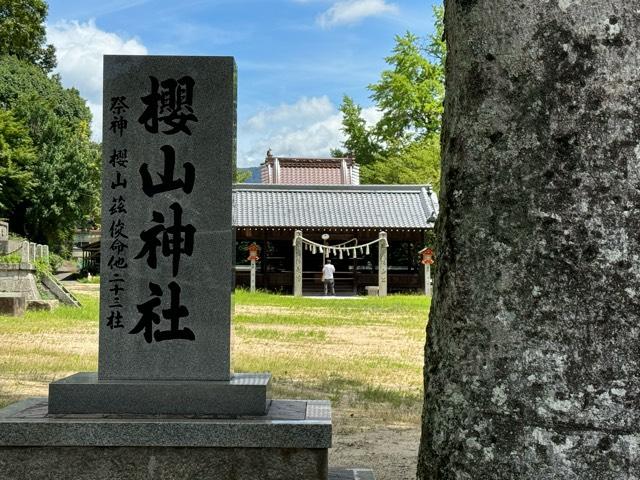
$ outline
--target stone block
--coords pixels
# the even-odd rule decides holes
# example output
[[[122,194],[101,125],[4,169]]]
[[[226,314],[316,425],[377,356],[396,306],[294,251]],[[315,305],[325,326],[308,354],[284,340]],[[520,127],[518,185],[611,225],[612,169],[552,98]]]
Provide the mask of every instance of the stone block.
[[[7,293],[13,295],[19,295],[24,296],[26,300],[36,300],[40,299],[40,295],[37,289],[35,275],[35,270],[32,264],[26,263],[18,264],[0,264],[0,292]]]
[[[24,315],[26,305],[25,296],[14,293],[6,293],[2,292],[4,293],[0,293],[0,315],[7,316],[20,316]]]
[[[32,480],[36,479],[59,480],[148,480],[152,479],[173,480],[185,479],[210,480],[232,479],[238,480],[326,480],[328,472],[327,449],[291,449],[221,448],[202,447],[192,448],[160,447],[40,447],[5,448],[0,447],[0,477],[13,480]]]
[[[0,241],[7,241],[9,237],[9,226],[8,222],[4,221],[0,221]]]
[[[366,286],[365,289],[368,296],[379,296],[379,287],[377,286]]]
[[[24,263],[29,263],[30,261],[30,246],[29,242],[25,241],[22,242],[21,255],[21,262]]]
[[[59,306],[59,302],[56,300],[28,300],[27,303],[26,309],[36,311],[51,311]]]
[[[321,449],[331,447],[331,408],[329,401],[293,400],[272,400],[265,416],[250,416],[234,419],[223,419],[166,415],[133,416],[129,415],[49,415],[46,398],[31,398],[0,409],[0,446],[70,446],[86,446],[101,447],[112,446],[133,447],[138,446],[193,447],[300,448]]]
[[[328,449],[331,445],[331,411],[329,402],[273,400],[267,416],[236,419],[216,419],[167,416],[136,417],[112,415],[47,415],[47,399],[35,398],[16,403],[0,411],[0,477],[14,480],[43,479],[131,480],[157,478],[166,479],[303,480],[326,480],[328,475]]]
[[[227,416],[264,415],[267,410],[267,394],[271,377],[270,373],[258,374],[234,374],[230,381],[159,381],[115,380],[99,381],[96,373],[79,373],[49,384],[49,414],[107,414],[182,415]]]
[[[348,469],[336,468],[334,469],[330,469],[329,473],[328,480],[375,480],[375,477],[373,471],[369,469]]]

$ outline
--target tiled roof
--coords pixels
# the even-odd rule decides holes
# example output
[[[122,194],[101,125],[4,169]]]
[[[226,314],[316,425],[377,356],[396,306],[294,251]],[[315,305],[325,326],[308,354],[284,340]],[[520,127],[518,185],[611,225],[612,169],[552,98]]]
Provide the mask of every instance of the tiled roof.
[[[300,185],[324,185],[359,184],[359,166],[352,157],[331,158],[315,158],[267,156],[266,160],[261,166],[261,182],[269,184]]]
[[[340,164],[336,166],[314,166],[308,167],[281,165],[281,175],[280,184],[297,185],[320,184],[340,184],[343,182]]]
[[[431,228],[438,211],[437,197],[428,185],[280,185],[236,184],[234,188],[234,201],[233,224],[237,227],[356,228],[378,228],[421,229]]]

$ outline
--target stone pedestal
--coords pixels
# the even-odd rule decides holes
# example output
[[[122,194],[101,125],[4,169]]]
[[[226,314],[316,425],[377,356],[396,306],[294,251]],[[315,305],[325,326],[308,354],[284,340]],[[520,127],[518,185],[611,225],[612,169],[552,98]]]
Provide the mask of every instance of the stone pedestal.
[[[40,299],[40,295],[37,289],[36,282],[36,273],[35,266],[30,263],[21,263],[19,264],[0,264],[0,292],[4,292],[24,296],[27,301]]]
[[[103,414],[217,416],[266,415],[268,406],[267,396],[271,375],[267,373],[258,374],[248,373],[234,374],[230,381],[168,381],[98,380],[96,373],[82,372],[49,384],[49,401],[48,405],[50,414]]]
[[[369,469],[330,469],[328,480],[375,480],[375,477],[373,471]]]
[[[257,480],[328,480],[328,449],[331,445],[331,409],[328,401],[306,401],[272,400],[266,416],[231,419],[190,418],[182,416],[168,416],[68,415],[48,415],[47,398],[32,398],[0,410],[0,477],[15,480],[40,479],[135,480],[142,479]]]

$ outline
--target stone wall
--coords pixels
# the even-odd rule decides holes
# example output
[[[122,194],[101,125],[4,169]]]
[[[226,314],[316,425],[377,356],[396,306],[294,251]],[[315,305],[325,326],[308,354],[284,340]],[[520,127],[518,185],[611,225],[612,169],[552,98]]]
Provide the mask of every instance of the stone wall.
[[[36,274],[35,267],[29,263],[22,263],[18,264],[0,264],[0,292],[15,293],[23,294],[27,300],[39,300],[40,296],[36,286]]]

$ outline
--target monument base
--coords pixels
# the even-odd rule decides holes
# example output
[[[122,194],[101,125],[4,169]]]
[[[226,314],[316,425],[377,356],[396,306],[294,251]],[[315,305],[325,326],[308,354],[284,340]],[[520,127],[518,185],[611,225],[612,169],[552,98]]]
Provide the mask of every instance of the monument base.
[[[267,397],[271,374],[267,373],[242,373],[234,374],[230,381],[146,381],[124,380],[99,380],[96,373],[81,372],[49,384],[48,414],[96,414],[169,415],[190,415],[217,417],[234,417],[251,415],[258,416],[266,414],[268,407]]]
[[[241,480],[328,480],[328,449],[331,445],[331,409],[329,401],[304,401],[272,400],[267,416],[236,419],[211,419],[176,417],[133,418],[114,415],[48,415],[47,398],[31,398],[0,410],[0,477],[15,480],[56,479],[117,480],[185,479],[212,480],[228,479]]]
[[[375,480],[375,477],[373,471],[369,469],[330,469],[329,474],[328,480]]]

